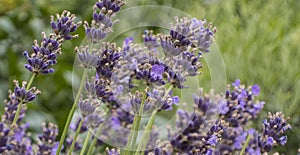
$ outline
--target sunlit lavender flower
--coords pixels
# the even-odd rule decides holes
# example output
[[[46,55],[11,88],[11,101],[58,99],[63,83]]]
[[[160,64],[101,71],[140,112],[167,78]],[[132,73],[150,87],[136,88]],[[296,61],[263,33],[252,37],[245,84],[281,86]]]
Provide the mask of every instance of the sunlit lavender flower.
[[[215,146],[219,143],[223,129],[221,121],[215,120],[211,120],[206,117],[205,116],[212,112],[212,109],[215,109],[213,102],[219,100],[221,96],[216,96],[214,100],[211,95],[198,96],[194,95],[195,107],[195,114],[189,114],[182,110],[178,110],[178,116],[179,118],[176,124],[179,130],[179,133],[175,133],[173,137],[170,141],[173,148],[178,151],[182,153],[197,154],[212,154]],[[212,125],[207,130],[203,130],[208,123]]]
[[[285,134],[287,130],[291,129],[291,127],[287,122],[287,121],[289,118],[286,120],[285,121],[283,113],[279,112],[277,113],[272,115],[270,112],[267,120],[266,118],[263,122],[264,128],[264,130],[262,134],[264,136],[272,137],[275,143],[283,145],[287,142],[287,137],[282,135]]]
[[[261,133],[257,131],[253,130],[247,133],[251,135],[251,138],[248,147],[246,148],[246,152],[250,154],[262,154],[268,152],[269,152],[276,146],[280,144],[281,145],[285,145],[287,141],[287,136],[285,135],[287,131],[287,130],[291,129],[291,127],[284,118],[283,114],[281,112],[277,112],[279,113],[273,114],[273,116],[270,112],[267,120],[266,118],[263,122],[264,128],[262,133]]]
[[[71,12],[65,11],[61,15],[57,15],[57,19],[56,23],[53,16],[51,16],[51,25],[55,33],[56,34],[50,34],[48,38],[44,32],[42,32],[42,36],[43,38],[40,44],[40,46],[36,39],[32,48],[33,52],[31,54],[25,50],[24,54],[29,64],[25,64],[25,68],[31,72],[35,73],[36,74],[45,74],[54,73],[54,69],[50,67],[57,63],[57,57],[61,52],[61,43],[65,40],[69,40],[75,37],[77,37],[77,35],[70,35],[71,32],[75,32],[77,28],[81,23],[80,22],[76,23],[74,23],[75,16],[70,13]]]
[[[56,17],[56,22],[54,16],[51,16],[51,25],[54,32],[58,37],[59,38],[61,38],[67,40],[74,39],[72,38],[77,37],[77,35],[72,35],[69,33],[75,32],[77,29],[81,24],[81,22],[75,23],[74,22],[75,18],[76,18],[74,14],[72,14],[68,11],[64,10],[61,15],[57,14]]]
[[[167,71],[168,75],[168,82],[172,84],[176,88],[183,88],[188,87],[183,84],[188,76],[195,76],[199,74],[199,69],[203,67],[202,63],[199,61],[202,55],[202,52],[209,52],[210,44],[211,46],[213,36],[215,32],[211,30],[211,26],[206,27],[206,21],[196,20],[198,19],[180,18],[175,18],[177,22],[172,25],[169,35],[160,35],[161,46],[165,55],[165,59],[164,62],[168,67]]]
[[[163,78],[163,74],[165,73],[165,66],[158,64],[154,64],[152,65],[148,63],[144,63],[144,64],[139,65],[139,67],[134,70],[135,74],[135,75],[132,76],[137,79],[142,80],[147,84],[145,85],[160,86],[167,84]]]
[[[161,41],[161,45],[164,50],[165,55],[168,56],[176,56],[180,54],[181,52],[189,50],[190,48],[194,48],[204,52],[209,52],[209,48],[212,43],[212,39],[216,31],[215,29],[211,30],[212,26],[211,25],[207,25],[206,21],[199,20],[194,18],[193,19],[183,18],[177,18],[176,16],[176,23],[173,24],[170,31],[170,35],[163,35],[160,37]]]
[[[237,127],[241,125],[245,125],[249,119],[254,119],[257,115],[262,109],[265,102],[259,102],[254,100],[255,96],[257,96],[259,92],[259,87],[258,85],[250,86],[247,90],[244,85],[241,85],[239,80],[237,80],[232,84],[236,87],[232,91],[228,89],[225,94],[226,104],[223,100],[220,110],[221,115],[220,116],[232,126]],[[252,91],[254,90],[255,92]]]
[[[56,137],[58,134],[58,130],[57,126],[51,123],[45,124],[47,123],[43,123],[42,126],[43,134],[38,137],[39,141],[38,148],[38,155],[52,155],[56,153],[56,150],[58,146],[58,142],[55,141]]]
[[[36,74],[46,74],[53,73],[55,69],[51,68],[52,65],[57,63],[57,59],[56,61],[57,56],[61,53],[60,49],[61,45],[61,41],[56,40],[56,36],[52,34],[51,33],[49,38],[48,39],[45,33],[42,33],[42,37],[43,37],[42,41],[40,45],[38,45],[38,43],[35,39],[34,44],[32,47],[33,52],[34,53],[30,54],[26,51],[23,53],[26,58],[29,64],[25,64],[25,68],[31,72],[35,73]]]
[[[99,65],[97,68],[97,73],[100,78],[110,79],[113,71],[113,69],[119,59],[121,55],[121,48],[117,47],[116,44],[112,43],[103,43],[100,49],[100,56]]]
[[[98,2],[97,1],[96,6],[101,10],[105,8],[105,9],[108,13],[110,11],[114,12],[114,13],[119,11],[121,7],[122,6],[126,3],[122,0],[102,0]]]
[[[108,33],[112,31],[112,28],[113,24],[117,21],[113,21],[112,18],[116,12],[118,12],[120,9],[125,3],[121,0],[101,0],[95,4],[93,14],[93,20],[90,27],[86,21],[84,24],[86,35],[86,36],[91,43],[96,43],[105,38],[107,34]]]

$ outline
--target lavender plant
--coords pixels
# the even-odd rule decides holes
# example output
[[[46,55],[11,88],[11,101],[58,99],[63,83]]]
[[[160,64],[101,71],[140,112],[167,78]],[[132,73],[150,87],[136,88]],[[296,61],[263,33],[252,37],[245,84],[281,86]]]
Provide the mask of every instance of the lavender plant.
[[[209,53],[216,30],[212,25],[204,20],[175,17],[175,21],[172,25],[168,34],[156,34],[151,30],[145,30],[143,36],[143,44],[137,44],[132,37],[126,38],[121,48],[115,43],[103,41],[113,29],[115,15],[125,3],[123,0],[101,0],[95,3],[91,22],[84,21],[84,25],[88,46],[79,46],[74,49],[77,54],[78,66],[83,69],[81,81],[59,142],[57,140],[58,130],[57,126],[51,123],[42,123],[43,133],[37,137],[37,141],[32,141],[33,137],[27,131],[28,125],[23,120],[26,113],[26,104],[31,103],[41,92],[31,85],[36,77],[42,75],[47,75],[54,72],[53,65],[57,63],[57,56],[61,54],[61,47],[63,42],[79,36],[70,34],[80,26],[81,22],[74,22],[76,16],[65,10],[61,15],[51,16],[51,26],[54,32],[48,35],[43,32],[41,44],[34,40],[31,53],[26,51],[24,53],[28,63],[24,67],[33,74],[31,79],[20,87],[18,81],[14,81],[15,85],[14,90],[9,92],[9,100],[5,102],[5,110],[0,123],[0,154],[39,154],[43,155],[78,154],[82,155],[95,153],[116,155],[141,154],[192,154],[262,154],[270,152],[276,146],[286,144],[287,138],[286,133],[291,127],[282,113],[269,114],[268,118],[263,121],[263,132],[251,128],[251,121],[255,119],[262,109],[265,103],[254,99],[260,92],[259,86],[255,85],[247,87],[237,80],[224,93],[216,94],[212,91],[208,94],[204,94],[202,90],[193,96],[195,103],[182,103],[181,96],[176,96],[175,90],[184,90],[188,87],[187,80],[191,77],[198,76],[202,67],[203,69],[202,58],[203,54]],[[178,119],[175,126],[168,128],[167,138],[161,140],[154,124],[158,114],[167,111],[176,111]],[[82,117],[76,121],[75,125],[70,123],[77,107]],[[150,115],[144,127],[142,126],[143,116]],[[193,113],[186,111],[186,105],[193,105]],[[73,131],[73,135],[66,138],[70,127]],[[116,134],[124,136],[120,137]]]

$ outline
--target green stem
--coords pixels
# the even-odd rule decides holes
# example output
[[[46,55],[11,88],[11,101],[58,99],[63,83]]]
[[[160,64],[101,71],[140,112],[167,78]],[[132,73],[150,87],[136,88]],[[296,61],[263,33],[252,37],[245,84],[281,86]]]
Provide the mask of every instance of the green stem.
[[[91,155],[95,145],[98,139],[98,137],[96,137],[100,134],[102,126],[103,125],[100,125],[98,130],[97,131],[96,135],[95,135],[91,144],[88,150],[88,151],[87,155]]]
[[[130,149],[133,149],[136,143],[138,132],[140,124],[141,119],[144,109],[145,102],[147,95],[146,96],[147,92],[147,89],[149,88],[146,88],[143,94],[143,96],[141,104],[138,115],[137,116],[137,123],[134,129],[133,142],[131,144]]]
[[[149,138],[150,133],[152,128],[155,121],[156,116],[157,112],[156,110],[154,111],[153,112],[148,123],[147,124],[144,135],[143,136],[141,140],[143,140],[143,141],[139,143],[137,150],[137,153],[136,151],[135,155],[139,155],[140,150],[142,155],[143,150],[146,148]]]
[[[157,114],[157,110],[154,110],[150,118],[148,123],[147,124],[144,135],[143,136],[141,140],[143,140],[143,141],[139,143],[137,150],[138,151],[134,154],[137,155],[138,155],[140,151],[140,154],[142,154],[143,150],[145,150],[149,139],[150,133],[151,130],[155,121],[156,116]],[[172,90],[173,86],[172,84],[167,90],[165,94],[162,99],[163,100],[165,100],[169,94],[170,91]]]
[[[67,121],[65,124],[65,125],[62,135],[60,139],[59,145],[57,150],[56,155],[59,155],[63,144],[69,127],[71,121],[73,116],[79,100],[81,94],[84,86],[87,73],[87,72],[86,68],[83,73],[81,83],[79,89],[77,93],[72,107],[70,111],[68,116]]]
[[[140,124],[142,113],[143,115],[144,106],[147,95],[146,96],[147,92],[148,87],[147,87],[144,92],[143,95],[141,105],[139,109],[139,110],[138,114],[134,116],[134,120],[132,128],[130,132],[129,138],[127,142],[126,149],[125,147],[124,155],[126,155],[130,152],[129,149],[132,150],[133,150],[136,143],[138,132]]]
[[[251,134],[248,134],[245,144],[244,144],[242,149],[240,153],[240,155],[244,155],[246,149],[249,143],[251,138]]]
[[[23,101],[21,101],[18,106],[17,109],[14,119],[13,120],[12,127],[13,131],[17,123],[17,119],[18,120],[21,109],[22,109]]]
[[[132,127],[129,135],[126,147],[125,147],[123,155],[128,155],[129,151],[130,152],[129,148],[131,147],[131,143],[133,135],[133,131],[134,132],[137,125],[137,118],[135,115]]]
[[[86,149],[91,136],[91,132],[89,130],[88,133],[85,139],[84,144],[80,153],[80,155],[84,155]]]
[[[13,130],[15,125],[16,127],[17,120],[18,120],[21,109],[22,109],[23,101],[21,101],[18,106],[17,109],[16,113],[13,120],[12,126]],[[31,77],[29,82],[27,83],[26,90],[29,90],[31,85],[32,85],[33,82],[36,76],[36,75],[34,72]]]
[[[74,137],[72,141],[71,147],[70,147],[68,155],[72,155],[73,150],[78,136],[81,129],[83,123],[83,119],[81,119],[77,129]]]
[[[29,89],[33,82],[36,76],[36,75],[37,74],[33,73],[30,80],[27,85],[26,90],[30,90]]]

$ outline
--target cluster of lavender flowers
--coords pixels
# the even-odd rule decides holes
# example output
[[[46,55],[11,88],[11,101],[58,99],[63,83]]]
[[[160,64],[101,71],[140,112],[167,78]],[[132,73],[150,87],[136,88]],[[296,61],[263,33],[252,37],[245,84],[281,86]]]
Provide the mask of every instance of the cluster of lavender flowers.
[[[49,74],[54,72],[52,65],[57,64],[57,57],[61,52],[61,47],[63,42],[77,37],[77,35],[72,35],[69,33],[76,31],[81,22],[75,23],[74,21],[76,16],[65,10],[61,15],[57,14],[56,21],[54,17],[51,17],[51,23],[54,33],[52,33],[47,36],[45,32],[42,32],[42,39],[40,45],[36,39],[32,48],[32,52],[25,51],[24,54],[27,60],[28,64],[25,64],[25,68],[32,73],[31,79],[27,82],[23,81],[21,87],[16,79],[14,82],[15,84],[14,90],[9,92],[9,100],[5,100],[5,110],[0,123],[0,154],[19,154],[30,155],[34,154],[45,155],[55,153],[58,144],[56,141],[56,137],[58,134],[58,128],[56,125],[49,123],[43,123],[42,128],[43,134],[42,134],[35,138],[30,136],[31,134],[26,130],[29,128],[29,124],[23,121],[26,111],[26,105],[32,102],[36,99],[37,95],[41,93],[39,90],[31,86],[36,76]],[[36,144],[33,140],[36,139]]]
[[[132,37],[126,38],[122,46],[112,43],[103,41],[109,32],[113,32],[113,25],[118,21],[113,19],[125,2],[121,0],[99,0],[93,8],[93,19],[90,23],[85,20],[84,25],[88,46],[81,46],[75,48],[79,65],[83,71],[80,85],[59,142],[57,141],[58,127],[51,123],[42,123],[42,134],[37,137],[36,143],[27,131],[29,125],[23,121],[26,111],[26,104],[32,102],[41,91],[31,86],[36,76],[49,74],[54,72],[53,65],[57,63],[57,57],[61,52],[62,42],[79,36],[70,34],[80,26],[81,22],[74,22],[76,16],[65,10],[61,15],[51,16],[51,26],[54,33],[47,35],[43,32],[43,38],[40,44],[35,40],[31,52],[23,52],[28,62],[24,67],[32,73],[32,78],[27,82],[23,82],[21,87],[15,80],[15,89],[9,92],[9,100],[5,102],[5,110],[0,123],[0,154],[20,154],[29,155],[33,154],[48,155],[71,154],[75,153],[86,154],[92,154],[96,152],[113,155],[144,154],[166,155],[170,154],[234,154],[238,152],[249,154],[259,154],[270,152],[276,145],[284,145],[287,141],[286,133],[291,127],[282,113],[270,114],[267,119],[263,121],[263,132],[248,127],[250,122],[255,119],[264,106],[264,102],[259,102],[254,99],[261,91],[258,85],[246,87],[237,80],[232,84],[233,90],[229,86],[225,94],[204,94],[201,90],[198,96],[194,94],[194,103],[184,103],[194,105],[194,113],[189,113],[184,108],[177,109],[181,103],[179,97],[173,94],[173,90],[178,89],[183,90],[189,86],[185,84],[188,77],[197,76],[203,66],[201,62],[202,54],[209,53],[216,30],[211,24],[201,20],[185,18],[176,18],[170,29],[169,34],[155,34],[150,30],[146,30],[143,35],[143,44],[137,44]],[[160,112],[176,110],[178,117],[174,131],[169,128],[168,138],[162,141],[158,139],[160,132],[152,131],[156,117]],[[141,124],[142,116],[151,114],[144,129]],[[80,111],[81,117],[71,123],[76,108]],[[138,135],[138,131],[144,131],[142,135]],[[67,137],[69,127],[72,131]],[[164,56],[160,57],[160,51]]]

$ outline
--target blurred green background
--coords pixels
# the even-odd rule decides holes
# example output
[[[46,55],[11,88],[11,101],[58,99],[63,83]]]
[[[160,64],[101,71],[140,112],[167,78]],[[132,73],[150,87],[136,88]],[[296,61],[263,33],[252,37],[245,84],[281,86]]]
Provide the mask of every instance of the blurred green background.
[[[212,22],[217,28],[216,41],[222,54],[226,68],[227,84],[238,78],[245,84],[260,84],[262,93],[259,98],[267,103],[258,120],[260,124],[261,119],[266,116],[268,112],[282,111],[291,118],[290,122],[293,128],[289,133],[287,147],[278,147],[277,151],[286,154],[295,154],[299,147],[300,133],[300,66],[300,16],[299,12],[300,0],[267,0],[263,1],[257,0],[193,0],[151,0],[137,1],[129,0],[125,8],[145,4],[169,6],[183,11],[195,17]],[[75,0],[0,0],[0,102],[7,98],[8,90],[13,88],[12,81],[16,79],[21,80],[29,80],[30,74],[24,68],[25,59],[22,55],[23,50],[31,50],[32,40],[41,38],[41,31],[50,32],[49,18],[51,14],[55,14],[65,9],[69,10],[77,15],[78,19],[91,20],[92,7],[95,1]],[[26,118],[33,125],[31,130],[37,130],[39,122],[46,121],[56,122],[62,129],[73,100],[72,87],[72,68],[75,55],[73,51],[74,47],[79,44],[83,38],[79,38],[63,45],[63,54],[58,58],[59,63],[55,67],[56,72],[49,76],[41,76],[36,79],[33,85],[39,88],[42,92],[37,101],[29,106],[29,111]],[[203,81],[209,81],[209,75],[205,74],[201,77]],[[82,26],[79,30],[81,36],[85,36]],[[1,102],[1,114],[3,110],[3,102]],[[209,70],[203,69],[204,74]],[[206,82],[203,87],[209,86]],[[153,14],[154,18],[158,15]]]

